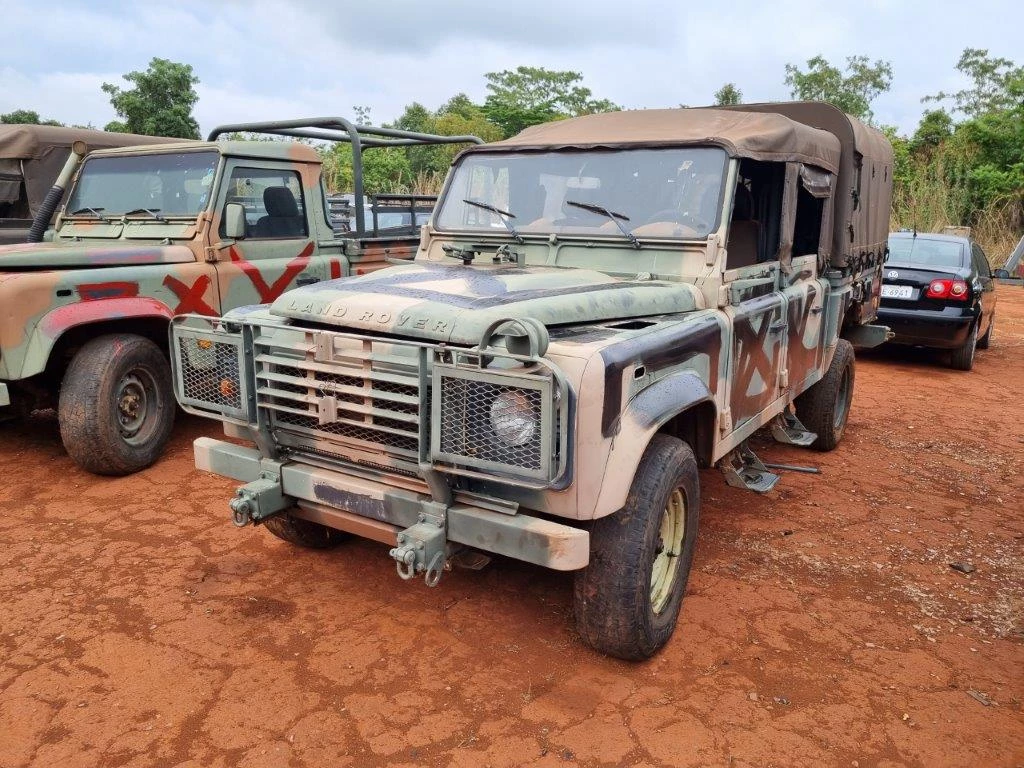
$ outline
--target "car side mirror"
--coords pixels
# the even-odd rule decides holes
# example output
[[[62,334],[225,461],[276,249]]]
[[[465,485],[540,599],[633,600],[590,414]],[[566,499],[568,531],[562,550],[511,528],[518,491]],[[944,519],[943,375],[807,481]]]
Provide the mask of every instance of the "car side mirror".
[[[224,213],[225,221],[225,236],[230,239],[244,239],[246,232],[246,223],[245,210],[243,205],[239,203],[228,203],[225,207]]]
[[[998,268],[993,271],[993,276],[998,279],[1010,279],[1010,274],[1008,270],[1002,268]]]

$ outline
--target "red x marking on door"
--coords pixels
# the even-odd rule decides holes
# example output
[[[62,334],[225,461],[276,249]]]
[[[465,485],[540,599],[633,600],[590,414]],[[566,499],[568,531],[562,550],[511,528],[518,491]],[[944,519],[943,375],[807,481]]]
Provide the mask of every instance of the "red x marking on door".
[[[244,258],[234,247],[230,248],[229,253],[232,262],[237,264],[250,280],[260,297],[260,303],[270,303],[282,294],[295,277],[305,269],[309,262],[314,249],[314,245],[311,241],[293,260],[288,263],[282,275],[273,284],[268,285],[258,267]]]
[[[162,282],[179,298],[179,304],[174,310],[174,314],[196,313],[215,316],[219,314],[217,310],[209,306],[204,299],[204,295],[211,283],[210,277],[206,275],[201,276],[190,286],[184,282],[169,275]]]

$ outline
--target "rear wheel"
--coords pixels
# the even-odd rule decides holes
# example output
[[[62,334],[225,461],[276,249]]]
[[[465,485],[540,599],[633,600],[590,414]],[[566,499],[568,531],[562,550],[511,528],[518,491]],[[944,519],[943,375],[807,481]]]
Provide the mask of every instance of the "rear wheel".
[[[153,464],[162,454],[173,428],[175,408],[168,362],[159,347],[147,338],[128,334],[102,335],[86,343],[75,355],[64,376],[59,394],[58,415],[62,441],[69,455],[78,465],[91,472],[103,475],[127,475]]]
[[[696,459],[690,446],[675,438],[657,434],[648,446],[635,476],[625,505],[620,511],[597,521],[591,529],[591,557],[589,566],[576,574],[574,586],[574,610],[577,627],[584,640],[597,650],[627,660],[647,659],[664,646],[674,632],[694,554],[700,507],[699,479]]]
[[[994,312],[990,319],[989,325],[984,335],[977,341],[977,349],[989,349],[991,344],[991,340],[993,332],[995,316]]]
[[[962,346],[954,350],[950,354],[949,363],[951,367],[957,370],[970,371],[973,367],[976,348],[979,346],[977,333],[978,329],[977,323],[972,325],[967,339]]]
[[[345,534],[333,528],[292,516],[285,512],[268,519],[262,524],[273,535],[292,544],[308,548],[319,549],[326,549],[334,547],[341,543],[345,538]]]
[[[830,451],[836,447],[844,434],[851,406],[855,380],[855,359],[852,344],[844,339],[839,339],[830,366],[824,377],[796,399],[794,403],[798,419],[808,430],[817,434],[817,438],[811,447],[817,450]]]

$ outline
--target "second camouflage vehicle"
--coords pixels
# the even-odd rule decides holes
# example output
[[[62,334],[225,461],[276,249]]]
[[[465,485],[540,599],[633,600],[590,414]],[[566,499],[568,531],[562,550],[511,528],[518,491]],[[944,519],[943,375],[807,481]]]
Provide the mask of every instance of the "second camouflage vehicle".
[[[258,301],[272,301],[288,289],[350,274],[363,274],[387,265],[387,259],[412,258],[419,241],[418,226],[369,229],[362,204],[349,232],[336,233],[329,218],[320,156],[311,145],[274,141],[215,141],[219,137],[243,132],[351,143],[355,199],[363,200],[361,155],[364,148],[481,141],[475,137],[440,136],[352,124],[339,117],[220,126],[203,142],[164,143],[88,152],[87,141],[77,140],[62,172],[37,209],[27,243],[0,246],[0,416],[55,407],[62,439],[70,456],[83,468],[102,474],[128,474],[152,464],[161,454],[172,430],[175,411],[167,349],[167,327],[175,313],[196,312],[211,316]],[[50,231],[46,231],[68,188],[68,193]]]
[[[668,640],[676,624],[694,552],[701,503],[698,467],[718,465],[732,484],[764,492],[776,481],[746,446],[747,438],[766,425],[780,441],[832,450],[844,434],[854,386],[854,346],[884,342],[888,330],[875,325],[891,198],[892,151],[884,136],[824,104],[776,104],[741,108],[637,111],[595,115],[536,126],[507,141],[470,148],[456,159],[413,264],[290,291],[269,305],[230,313],[221,322],[181,317],[171,330],[176,391],[183,408],[222,420],[229,436],[250,440],[252,447],[201,437],[194,448],[198,467],[244,482],[231,504],[236,524],[260,523],[285,540],[314,548],[333,545],[347,532],[389,543],[400,576],[436,584],[449,564],[478,565],[493,553],[575,573],[574,609],[579,632],[592,646],[625,659],[647,658]]]

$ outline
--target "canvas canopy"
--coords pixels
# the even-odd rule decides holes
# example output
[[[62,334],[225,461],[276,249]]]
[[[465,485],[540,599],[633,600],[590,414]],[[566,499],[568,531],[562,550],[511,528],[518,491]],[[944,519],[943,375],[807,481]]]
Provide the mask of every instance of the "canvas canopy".
[[[778,114],[712,109],[679,109],[634,110],[590,115],[533,126],[507,140],[468,149],[465,153],[490,152],[498,150],[544,150],[707,145],[722,146],[730,155],[765,161],[807,163],[836,173],[840,162],[840,142],[834,135]]]
[[[0,126],[0,203],[17,203],[21,197],[21,188],[24,183],[29,218],[33,215],[65,164],[74,140],[85,141],[89,151],[108,148],[181,141],[176,139],[51,126],[10,124]]]

